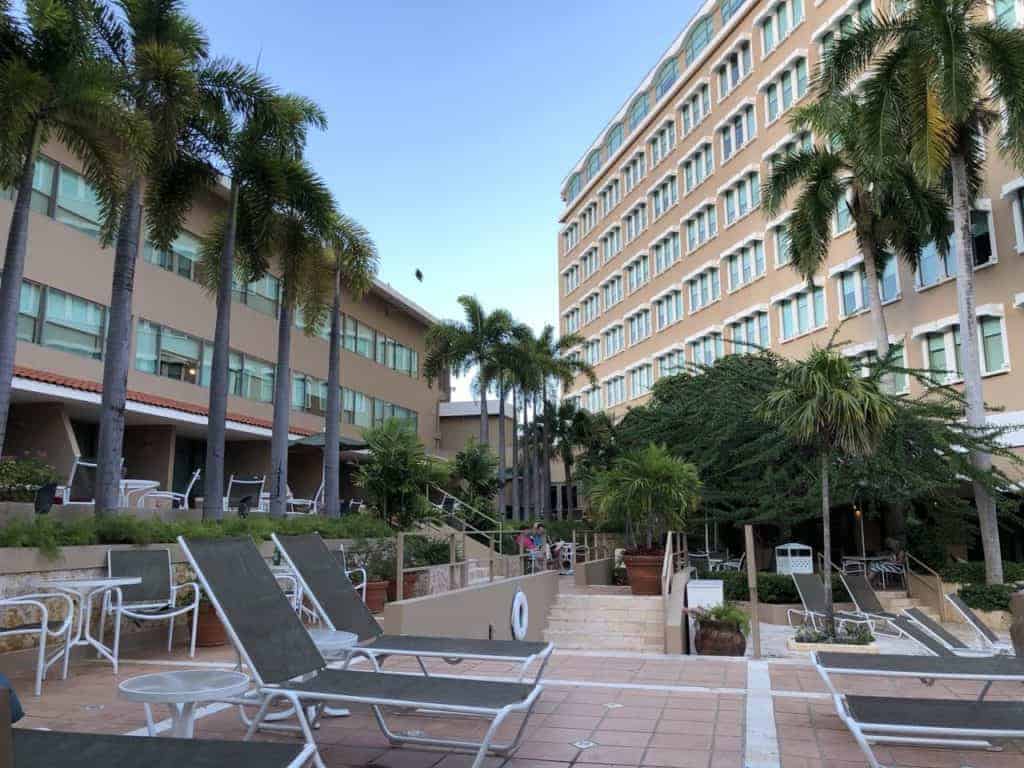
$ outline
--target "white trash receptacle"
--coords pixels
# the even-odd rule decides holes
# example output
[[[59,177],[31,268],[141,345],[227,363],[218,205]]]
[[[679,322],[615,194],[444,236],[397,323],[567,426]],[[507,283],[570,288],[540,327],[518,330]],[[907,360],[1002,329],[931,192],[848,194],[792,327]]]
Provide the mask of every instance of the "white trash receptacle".
[[[797,543],[786,543],[775,547],[776,569],[776,574],[805,574],[814,572],[813,550],[809,546]]]

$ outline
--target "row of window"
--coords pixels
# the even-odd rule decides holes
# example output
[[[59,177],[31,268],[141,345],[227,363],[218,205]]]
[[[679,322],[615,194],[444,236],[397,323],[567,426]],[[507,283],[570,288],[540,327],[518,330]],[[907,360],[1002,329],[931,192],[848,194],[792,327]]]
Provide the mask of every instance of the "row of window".
[[[413,430],[418,429],[418,413],[411,409],[380,399],[346,387],[341,387],[341,418],[343,423],[361,427],[377,426],[389,419],[397,419],[410,425]],[[326,411],[327,391],[327,382],[301,373],[292,373],[292,408],[298,410],[322,416]]]
[[[397,372],[416,378],[419,374],[419,352],[350,315],[342,313],[339,319],[342,349],[374,361]],[[306,328],[300,309],[296,308],[295,313],[295,323],[298,328]],[[329,339],[330,326],[325,323],[319,329],[320,338]]]

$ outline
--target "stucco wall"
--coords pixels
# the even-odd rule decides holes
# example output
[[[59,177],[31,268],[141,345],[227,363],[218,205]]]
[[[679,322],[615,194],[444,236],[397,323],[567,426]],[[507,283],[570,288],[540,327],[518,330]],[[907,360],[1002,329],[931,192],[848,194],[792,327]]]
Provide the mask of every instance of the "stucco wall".
[[[522,590],[526,595],[529,608],[529,620],[527,640],[542,641],[549,610],[558,593],[558,573],[552,571],[479,585],[446,593],[386,604],[382,623],[388,633],[397,634],[403,633],[430,636],[454,636],[471,638],[511,640],[511,606],[516,592]]]
[[[601,585],[611,585],[614,566],[614,556],[590,561],[585,563],[577,563],[574,570],[574,579],[576,586]]]

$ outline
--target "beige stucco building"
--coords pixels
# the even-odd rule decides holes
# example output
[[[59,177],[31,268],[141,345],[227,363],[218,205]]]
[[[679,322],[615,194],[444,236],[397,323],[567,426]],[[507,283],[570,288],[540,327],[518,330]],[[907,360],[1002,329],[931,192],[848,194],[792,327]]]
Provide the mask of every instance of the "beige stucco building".
[[[759,189],[779,154],[814,141],[812,135],[792,133],[787,118],[793,106],[810,98],[809,85],[824,48],[860,14],[892,10],[888,0],[708,0],[578,160],[563,182],[558,254],[561,330],[580,333],[587,341],[575,352],[594,364],[600,385],[592,388],[582,377],[565,394],[586,408],[619,414],[647,399],[651,383],[685,363],[708,362],[756,343],[791,358],[802,357],[813,344],[824,345],[842,322],[839,338],[850,357],[870,355],[874,347],[862,273],[862,262],[845,205],[834,219],[834,239],[827,265],[816,278],[813,292],[789,264],[785,211],[769,220],[761,210]],[[1018,370],[1024,363],[1024,231],[1021,214],[1024,179],[992,147],[988,150],[987,177],[974,212],[977,296],[986,401],[1007,410],[991,417],[1009,423],[1024,422],[1024,387]],[[959,363],[954,256],[945,261],[930,247],[917,271],[893,260],[886,269],[881,286],[889,334],[909,366],[954,371]],[[1021,24],[1020,10],[1013,3],[1000,5],[1002,20]]]
[[[37,164],[25,278],[21,295],[13,402],[4,455],[37,456],[65,474],[76,457],[95,457],[104,341],[114,253],[97,242],[98,210],[94,195],[80,173],[81,163],[60,145],[50,143]],[[220,188],[195,203],[171,252],[161,254],[145,242],[140,248],[136,273],[125,443],[126,475],[160,481],[161,487],[183,491],[193,470],[204,466],[208,381],[215,313],[212,296],[194,280],[198,239],[226,206],[227,190]],[[379,281],[362,301],[343,297],[343,349],[341,354],[342,436],[353,448],[361,443],[361,429],[392,415],[412,421],[429,452],[440,448],[438,403],[447,397],[447,381],[430,386],[420,373],[425,331],[434,318],[411,300]],[[273,275],[251,285],[236,285],[232,314],[226,474],[265,474],[269,467],[279,282]],[[293,336],[291,437],[296,440],[323,432],[328,368],[327,331],[312,337],[296,326]],[[289,472],[291,487],[297,496],[312,497],[321,481],[322,449],[296,444],[291,451]],[[12,208],[10,191],[0,190],[0,238],[6,239]]]

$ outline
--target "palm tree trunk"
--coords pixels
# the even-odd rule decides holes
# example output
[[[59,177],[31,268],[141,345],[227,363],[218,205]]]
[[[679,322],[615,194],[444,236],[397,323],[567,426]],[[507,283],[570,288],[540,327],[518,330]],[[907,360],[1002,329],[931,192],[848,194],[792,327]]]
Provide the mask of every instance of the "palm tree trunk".
[[[286,283],[283,290],[278,319],[278,353],[275,374],[274,405],[272,433],[270,487],[270,517],[284,517],[287,498],[288,458],[288,435],[292,388],[290,366],[291,329],[293,313],[290,296],[291,289]]]
[[[889,346],[887,325],[882,304],[877,267],[877,247],[870,237],[866,237],[861,240],[861,247],[864,259],[864,271],[867,288],[869,311],[876,342],[876,352],[879,359],[883,359],[889,354]]]
[[[533,394],[524,391],[524,411],[523,416],[524,430],[523,441],[524,489],[526,517],[531,518],[535,517],[533,506],[535,491],[533,479],[533,461],[532,457],[533,439],[533,431],[529,419],[529,410],[533,400]]]
[[[116,508],[120,500],[120,485],[123,456],[123,442],[131,334],[134,278],[140,238],[142,183],[136,176],[128,185],[116,242],[108,325],[104,356],[103,386],[98,440],[97,475],[95,494],[95,511],[98,516]]]
[[[484,446],[488,445],[489,441],[489,418],[487,402],[488,381],[481,379],[480,386],[480,432],[479,436],[480,444]]]
[[[203,519],[221,520],[223,515],[225,442],[230,350],[230,331],[233,267],[237,227],[237,210],[240,191],[237,179],[232,178],[229,206],[220,261],[216,301],[216,318],[211,366],[203,509]]]
[[[331,517],[340,516],[339,480],[340,470],[339,454],[341,406],[340,399],[340,349],[341,267],[339,260],[336,267],[329,342],[329,362],[324,455],[324,498],[326,514]]]
[[[535,506],[536,516],[540,519],[546,519],[545,511],[546,505],[543,496],[543,482],[541,464],[544,438],[543,409],[540,391],[535,395],[534,406],[534,438],[535,442],[534,455]]]
[[[518,415],[517,388],[513,385],[512,390],[513,424],[512,447],[512,465],[513,469],[512,486],[512,516],[514,520],[521,519],[520,496],[520,466],[519,462]]]
[[[546,387],[542,394],[542,410],[544,417],[541,423],[541,441],[542,445],[540,473],[542,506],[544,518],[550,520],[552,516],[552,512],[550,496],[551,485],[550,478],[551,448],[551,426],[548,420],[549,411]]]
[[[820,459],[821,483],[821,495],[823,530],[823,554],[824,566],[823,583],[825,595],[825,608],[826,630],[830,637],[835,637],[835,632],[832,587],[832,577],[830,511],[830,496],[829,473],[830,458],[827,452],[822,452]]]
[[[498,408],[498,455],[499,459],[498,470],[498,478],[497,511],[499,521],[505,518],[505,498],[506,494],[505,483],[506,474],[505,469],[506,456],[505,435],[505,412],[506,408],[505,397],[505,382],[503,374],[498,377],[498,395],[499,399]]]
[[[20,294],[26,258],[31,208],[31,200],[37,149],[41,133],[41,123],[36,123],[27,142],[24,162],[19,182],[7,240],[3,268],[4,279],[0,285],[0,457],[3,452],[9,408],[17,342],[17,319],[20,303]]]
[[[980,428],[986,424],[986,418],[981,373],[978,328],[975,301],[974,254],[970,205],[965,158],[958,152],[951,156],[954,239],[958,262],[956,278],[961,349],[961,366],[966,404],[966,421],[969,427]],[[1003,569],[996,508],[988,489],[981,482],[973,482],[973,488],[985,561],[986,581],[989,585],[1003,583]],[[971,454],[972,463],[979,471],[986,472],[992,467],[992,457],[986,452],[976,451]]]

